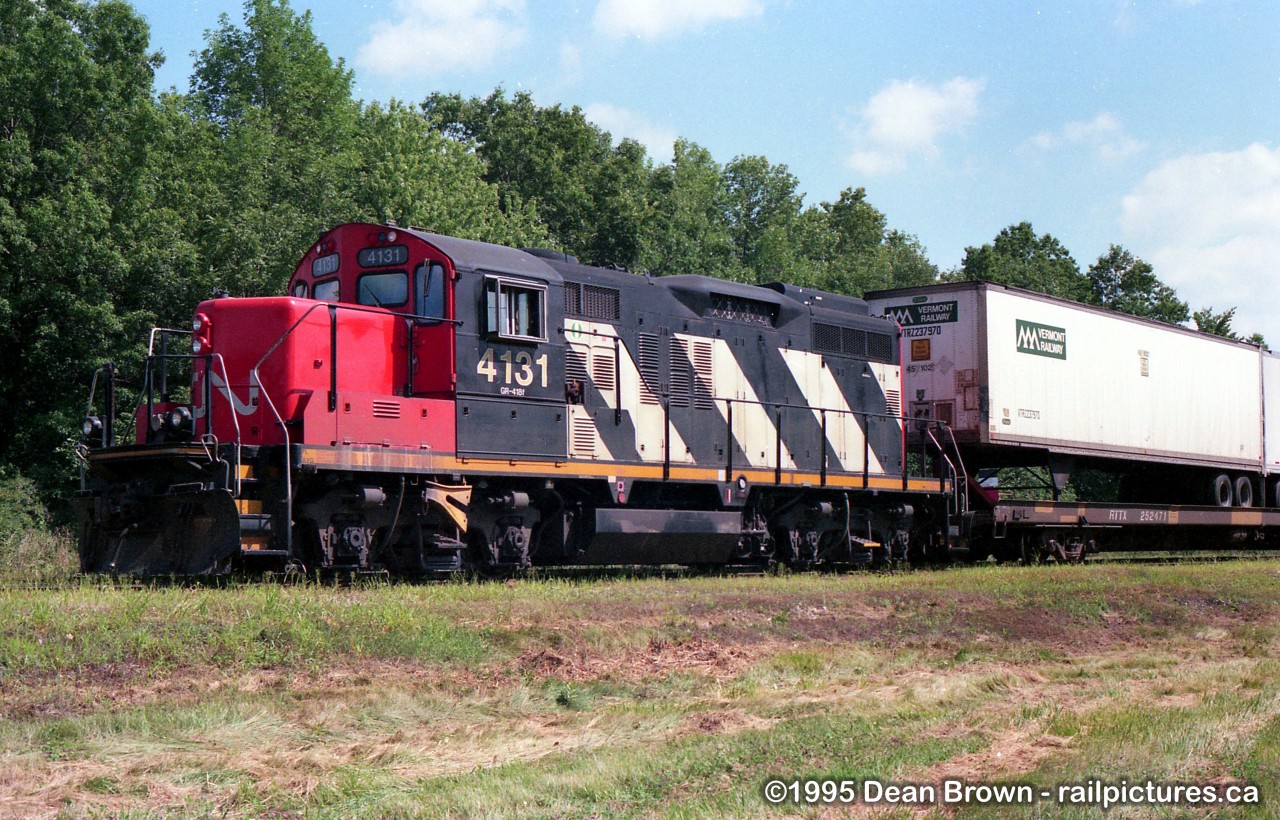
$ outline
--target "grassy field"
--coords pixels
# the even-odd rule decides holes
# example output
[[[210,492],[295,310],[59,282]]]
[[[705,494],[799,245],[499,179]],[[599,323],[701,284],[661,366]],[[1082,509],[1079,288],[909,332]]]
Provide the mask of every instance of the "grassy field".
[[[220,588],[120,588],[83,583],[52,590],[0,590],[0,814],[11,816],[694,816],[798,814],[813,816],[1103,817],[1102,809],[1058,805],[901,807],[770,805],[761,796],[765,780],[805,778],[912,783],[1028,784],[1038,791],[1093,779],[1257,786],[1262,803],[1243,807],[1120,807],[1106,817],[1275,817],[1280,807],[1280,562],[1172,566],[996,567],[889,575],[595,579],[352,587],[249,585]]]

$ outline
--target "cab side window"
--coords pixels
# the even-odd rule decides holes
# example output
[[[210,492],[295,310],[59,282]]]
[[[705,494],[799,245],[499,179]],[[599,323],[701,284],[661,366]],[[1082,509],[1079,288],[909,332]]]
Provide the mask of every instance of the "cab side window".
[[[445,318],[445,271],[443,266],[438,263],[424,263],[415,271],[415,287],[417,295],[417,303],[414,311],[417,315],[432,318]]]
[[[545,284],[489,277],[485,285],[485,303],[488,332],[501,338],[528,341],[546,341],[546,304],[547,290]]]

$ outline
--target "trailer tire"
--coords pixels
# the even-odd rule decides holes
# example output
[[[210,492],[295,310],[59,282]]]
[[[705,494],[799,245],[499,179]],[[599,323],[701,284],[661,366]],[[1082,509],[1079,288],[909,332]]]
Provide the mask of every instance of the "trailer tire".
[[[1220,507],[1232,507],[1234,498],[1232,483],[1229,477],[1224,474],[1218,474],[1213,481],[1213,503]]]
[[[1238,476],[1235,482],[1234,488],[1235,504],[1239,507],[1252,507],[1254,504],[1254,495],[1252,482],[1250,476]]]

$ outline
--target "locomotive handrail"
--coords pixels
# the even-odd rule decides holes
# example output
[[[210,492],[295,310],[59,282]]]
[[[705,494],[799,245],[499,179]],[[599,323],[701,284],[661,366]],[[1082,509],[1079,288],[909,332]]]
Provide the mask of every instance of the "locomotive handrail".
[[[937,449],[955,483],[953,494],[955,511],[956,515],[961,516],[968,512],[968,476],[962,460],[954,434],[949,425],[938,421],[937,427],[946,432],[959,465],[952,461],[943,445],[934,435],[934,427],[927,426],[923,429],[925,433]]]
[[[285,446],[284,450],[286,459],[291,461],[291,438],[288,428],[271,398],[269,391],[263,386],[259,377],[259,369],[269,356],[316,310],[323,307],[327,310],[334,308],[330,320],[336,324],[336,303],[318,302],[305,311],[302,316],[281,335],[252,367],[249,374],[251,385],[257,385],[262,396],[283,432]],[[284,524],[285,536],[285,548],[287,556],[292,559],[294,554],[292,541],[293,515],[292,465],[287,462],[284,466],[286,516]],[[334,371],[334,363],[330,360],[330,370]]]
[[[174,334],[192,336],[193,331],[183,329],[154,327],[150,331],[148,347],[148,356],[154,355],[154,348],[156,335],[161,333],[166,334]]]
[[[267,350],[249,371],[250,385],[257,387],[283,433],[286,457],[291,459],[291,438],[289,429],[259,375],[260,367],[308,317],[317,310],[322,308],[330,312],[331,342],[336,339],[337,314],[339,310],[370,313],[378,315],[461,325],[459,320],[398,313],[383,309],[337,302],[317,301],[302,314]],[[285,549],[289,558],[293,559],[293,502],[292,469],[290,464],[286,464],[283,471],[285,479]],[[329,362],[331,385],[330,403],[336,401],[336,364],[331,357]],[[408,359],[411,369],[413,357],[411,350]]]
[[[870,481],[870,420],[888,420],[904,424],[909,420],[905,415],[801,404],[725,397],[712,397],[713,402],[725,404],[725,462],[726,480],[731,479],[734,470],[733,459],[735,439],[733,432],[733,410],[735,405],[760,407],[766,411],[773,410],[775,435],[773,468],[775,475],[775,483],[781,483],[783,410],[796,410],[817,415],[821,428],[821,449],[819,467],[820,485],[825,487],[827,481],[828,433],[827,414],[862,419],[864,427],[862,469],[864,486]],[[665,392],[660,396],[664,412],[664,422],[667,432],[664,436],[664,479],[669,477],[670,463],[670,392]],[[905,457],[903,463],[903,479],[908,478]]]
[[[105,447],[110,445],[114,437],[115,393],[114,383],[115,363],[107,362],[94,370],[85,413],[85,419],[92,417],[99,376],[103,371],[107,373],[106,383],[107,387],[104,411],[105,420],[102,424],[102,431],[99,438],[100,446]],[[75,452],[79,458],[79,475],[80,491],[87,490],[88,457],[81,451],[87,448],[85,443],[76,444]]]
[[[219,353],[195,354],[176,354],[166,353],[156,354],[149,352],[144,376],[145,382],[134,411],[135,419],[138,411],[145,401],[150,416],[153,400],[153,386],[152,361],[185,360],[193,361],[202,360],[205,366],[203,406],[205,413],[205,436],[211,436],[213,429],[213,406],[210,373],[215,361],[221,372],[222,386],[216,390],[225,395],[232,408],[230,415],[234,432],[234,480],[230,482],[235,497],[239,498],[242,491],[241,467],[242,463],[242,434],[237,414],[234,409],[234,400],[229,375],[224,357]],[[153,328],[149,351],[151,351],[156,331],[168,332],[167,329]],[[187,331],[172,331],[189,335]]]

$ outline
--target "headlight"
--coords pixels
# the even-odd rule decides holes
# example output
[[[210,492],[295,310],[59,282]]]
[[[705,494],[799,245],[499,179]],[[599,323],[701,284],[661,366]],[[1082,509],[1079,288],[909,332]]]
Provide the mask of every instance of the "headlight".
[[[103,424],[100,418],[96,416],[89,416],[84,419],[82,425],[82,431],[84,440],[90,443],[100,441],[103,428]]]
[[[193,318],[191,324],[193,334],[191,344],[192,354],[201,355],[211,348],[212,321],[206,313],[196,313]]]
[[[193,419],[191,411],[186,406],[182,406],[171,409],[167,415],[166,423],[169,430],[174,433],[190,433],[193,429]]]

